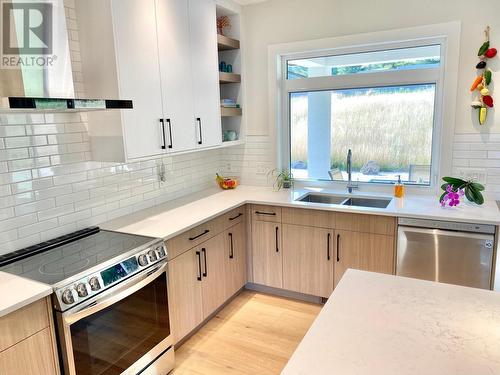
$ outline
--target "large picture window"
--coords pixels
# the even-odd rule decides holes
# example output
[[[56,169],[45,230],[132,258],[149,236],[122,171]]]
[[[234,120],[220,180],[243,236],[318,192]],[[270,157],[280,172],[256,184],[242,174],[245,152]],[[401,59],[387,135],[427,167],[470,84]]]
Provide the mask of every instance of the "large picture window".
[[[432,180],[434,142],[438,94],[440,90],[442,60],[440,43],[399,48],[365,50],[357,53],[319,55],[285,56],[283,62],[284,101],[286,112],[287,161],[295,179],[347,181],[346,158],[348,150],[352,151],[352,180],[367,183],[393,183],[399,178],[407,184],[430,185]]]

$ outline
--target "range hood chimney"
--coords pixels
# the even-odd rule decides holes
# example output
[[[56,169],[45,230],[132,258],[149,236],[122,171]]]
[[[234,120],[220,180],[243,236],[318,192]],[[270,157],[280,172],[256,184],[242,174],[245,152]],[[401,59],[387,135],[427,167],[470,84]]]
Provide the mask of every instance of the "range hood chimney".
[[[128,109],[133,107],[131,100],[86,98],[81,90],[75,91],[74,74],[73,67],[81,64],[76,56],[71,57],[73,52],[69,43],[76,43],[70,34],[76,26],[76,20],[67,19],[63,0],[11,0],[1,2],[0,16],[2,20],[0,44],[0,112],[47,111],[51,112],[72,111],[89,111],[111,109]]]

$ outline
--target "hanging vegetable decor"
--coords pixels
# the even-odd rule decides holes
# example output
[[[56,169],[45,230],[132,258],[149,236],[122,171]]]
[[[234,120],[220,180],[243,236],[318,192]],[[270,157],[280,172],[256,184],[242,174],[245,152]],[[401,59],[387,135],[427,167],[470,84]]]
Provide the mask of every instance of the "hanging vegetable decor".
[[[475,68],[481,71],[471,86],[470,91],[473,92],[477,92],[477,96],[470,105],[474,108],[478,110],[479,123],[482,125],[486,122],[488,108],[492,108],[494,104],[493,98],[488,87],[492,81],[492,74],[491,70],[487,68],[487,60],[493,58],[497,55],[497,49],[493,48],[490,48],[490,28],[488,25],[485,31],[485,40],[479,49],[478,56],[480,60]]]

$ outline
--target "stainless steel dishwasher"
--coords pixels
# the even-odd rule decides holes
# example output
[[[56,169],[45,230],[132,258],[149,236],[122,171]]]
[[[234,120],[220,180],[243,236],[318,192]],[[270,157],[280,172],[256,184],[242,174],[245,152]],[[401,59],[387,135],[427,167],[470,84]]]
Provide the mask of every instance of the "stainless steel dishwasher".
[[[397,256],[396,275],[486,289],[492,289],[492,275],[493,267],[495,226],[418,219],[398,218]]]

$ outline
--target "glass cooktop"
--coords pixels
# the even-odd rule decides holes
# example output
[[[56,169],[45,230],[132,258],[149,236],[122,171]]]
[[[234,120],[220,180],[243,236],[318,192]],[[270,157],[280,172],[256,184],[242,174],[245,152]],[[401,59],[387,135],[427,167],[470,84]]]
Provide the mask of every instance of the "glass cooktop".
[[[63,241],[61,245],[57,245],[58,238],[54,240],[56,244],[40,253],[36,253],[38,245],[2,256],[0,261],[8,259],[9,255],[16,255],[16,253],[24,253],[23,258],[12,262],[0,268],[1,271],[21,276],[33,280],[52,285],[109,260],[155,240],[155,238],[97,229],[97,232],[71,242],[71,235],[63,236],[68,241]],[[29,250],[36,254],[30,255]],[[45,244],[52,244],[51,240]]]

